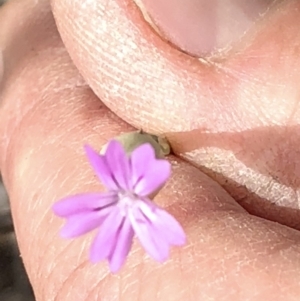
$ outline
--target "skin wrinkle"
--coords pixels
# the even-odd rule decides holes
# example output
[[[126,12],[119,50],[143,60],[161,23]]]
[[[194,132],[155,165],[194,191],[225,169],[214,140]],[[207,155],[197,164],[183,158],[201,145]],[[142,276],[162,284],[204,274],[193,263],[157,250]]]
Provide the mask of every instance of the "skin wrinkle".
[[[288,125],[294,113],[295,108],[299,107],[299,100],[295,97],[289,97],[285,86],[278,83],[274,84],[269,84],[268,81],[270,79],[263,79],[257,80],[255,76],[252,78],[246,79],[243,85],[241,85],[240,90],[243,90],[243,86],[247,85],[248,89],[244,91],[245,99],[250,99],[255,95],[257,99],[261,98],[262,93],[266,88],[271,89],[274,91],[270,99],[265,98],[262,102],[268,104],[268,108],[272,106],[272,101],[273,95],[277,95],[275,96],[282,99],[282,103],[278,105],[278,109],[275,114],[269,111],[266,107],[262,108],[256,103],[247,102],[248,108],[248,115],[250,113],[256,118],[258,122],[257,126],[272,125],[280,125],[284,124]],[[228,69],[223,71],[232,76],[234,71]],[[251,82],[262,87],[259,91],[256,89]],[[239,75],[240,76],[244,75],[241,73],[236,73],[233,78],[237,79]],[[291,104],[290,99],[295,98],[294,104]],[[288,107],[285,104],[289,102]],[[283,108],[282,104],[284,105],[286,106]],[[280,88],[283,92],[279,91]],[[237,111],[239,108],[237,106]]]
[[[56,296],[57,300],[64,300],[65,300],[65,296],[70,290],[70,285],[68,286],[69,282],[73,283],[77,280],[76,279],[80,278],[80,282],[82,283],[81,288],[82,294],[88,294],[88,296],[93,292],[100,282],[104,280],[109,274],[108,272],[102,274],[100,278],[98,275],[97,279],[96,284],[92,286],[90,284],[87,280],[86,285],[82,276],[82,272],[83,272],[85,268],[86,270],[90,268],[91,264],[87,259],[82,263],[76,263],[71,271],[66,278],[64,278],[60,285],[60,287],[58,291],[58,295],[60,295],[64,296],[60,299],[59,298],[59,296]],[[81,245],[81,252],[79,252],[78,257],[78,258],[82,257],[87,258],[86,255],[86,251],[88,247],[89,243],[90,242],[86,242],[86,243]],[[68,253],[68,249],[72,243],[70,243],[68,247],[65,248],[66,254]],[[51,272],[50,276],[48,276],[49,279],[52,274],[55,278],[55,274]],[[86,300],[90,299],[86,296]],[[51,288],[48,288],[49,291],[51,291]]]
[[[274,190],[274,197],[276,201],[280,206],[281,200],[286,196],[286,189],[290,190],[289,198],[293,199],[293,196],[295,196],[295,190],[277,181],[273,176],[269,174],[264,175],[252,169],[251,169],[241,162],[237,163],[231,153],[227,153],[221,152],[216,148],[214,151],[215,156],[214,160],[220,160],[222,163],[222,158],[217,158],[220,156],[226,156],[228,161],[234,166],[238,167],[239,171],[237,175],[230,170],[228,170],[227,165],[223,165],[215,166],[210,160],[210,151],[207,156],[206,151],[193,150],[195,151],[188,152],[183,155],[187,159],[195,161],[201,166],[205,167],[215,172],[218,172],[237,182],[241,186],[245,185],[249,191],[258,194],[258,196],[263,198],[270,195],[270,191]],[[253,179],[260,179],[260,182],[264,188],[262,191],[257,190],[257,186],[250,180]],[[248,181],[249,182],[244,182],[245,178],[241,177],[245,174],[249,174]],[[292,207],[298,208],[298,205],[291,203]],[[201,161],[197,159],[201,157]],[[238,198],[238,195],[235,196]]]
[[[39,109],[39,107],[43,105],[43,96],[35,101],[31,102],[31,106],[29,105],[24,112],[20,113],[16,120],[12,121],[9,127],[11,139],[12,141],[14,138],[14,132],[17,132],[24,123],[22,122],[31,116],[29,115],[33,116],[35,112]],[[3,147],[7,149],[9,149],[9,140]],[[3,162],[8,162],[7,158],[3,157]],[[43,95],[46,95],[47,91],[53,91],[49,89],[47,89],[43,92],[46,93]],[[25,74],[27,69],[23,69],[23,74]],[[47,71],[45,70],[41,70],[42,73]],[[53,104],[52,107],[56,105],[57,104]],[[68,112],[69,115],[72,112]],[[12,124],[16,122],[16,125]],[[4,151],[5,154],[8,151]]]
[[[87,265],[88,262],[86,261],[77,266],[74,267],[66,278],[62,280],[60,284],[57,287],[56,286],[54,291],[51,285],[48,287],[44,287],[44,289],[42,295],[44,296],[46,295],[47,296],[50,294],[46,292],[49,291],[53,291],[53,297],[50,299],[54,298],[54,300],[60,300],[59,297],[63,289],[74,276],[74,272],[82,266],[85,265]],[[52,264],[50,271],[50,272],[47,276],[49,283],[51,283],[51,279],[55,276],[53,276],[54,272],[58,266],[57,264]],[[57,258],[64,255],[68,250],[70,244],[68,245],[67,245],[65,249],[58,253],[58,254]],[[54,259],[53,263],[57,262]]]
[[[132,264],[130,270],[136,271],[137,277],[134,277],[134,272],[131,271],[123,278],[124,282],[126,281],[128,289],[130,290],[128,295],[132,294],[132,288],[135,287],[136,299],[139,300],[141,299],[143,290],[142,289],[141,280],[140,282],[142,272],[144,267],[145,261],[141,256],[140,264]],[[123,294],[123,299],[126,298],[126,292],[124,289]],[[135,256],[137,252],[138,251],[134,250],[135,254],[133,255]]]
[[[57,54],[58,58],[62,57],[61,52],[62,47],[60,45],[60,49],[55,49],[55,38],[57,41],[57,30],[52,26],[53,29],[51,34],[46,39],[42,38],[43,43],[36,43],[34,48],[32,41],[37,39],[42,40],[36,34],[27,36],[25,40],[21,32],[17,26],[10,24],[9,14],[4,20],[4,25],[9,23],[9,26],[2,26],[12,33],[3,36],[9,37],[17,35],[16,39],[12,39],[12,43],[6,43],[10,46],[5,47],[6,52],[13,54],[13,60],[7,59],[6,67],[8,66],[6,74],[7,81],[11,76],[15,74],[13,67],[17,68],[17,73],[22,72],[27,68],[28,70],[28,65],[32,66],[33,64],[32,59],[28,60],[28,56],[35,54],[39,56],[47,55],[46,50],[41,51],[40,44],[42,44],[42,48],[46,44],[54,46],[51,52],[59,50]],[[36,13],[34,12],[40,7],[35,7],[37,3],[32,3],[32,1],[27,1],[24,5],[25,10],[20,10],[18,6],[13,2],[15,15],[20,11],[19,21],[23,24],[22,30],[32,31],[31,28],[35,28],[37,23],[42,19],[43,21],[40,28],[51,28],[48,24],[52,22],[52,16],[48,13],[49,9],[45,9]],[[46,74],[49,69],[48,65],[42,73]],[[16,49],[22,49],[22,53],[16,54]],[[16,41],[22,46],[15,47]],[[37,82],[44,77],[45,76],[39,76]],[[26,9],[26,6],[30,6],[30,9]],[[25,12],[25,16],[28,15],[28,18],[24,17],[24,13]],[[31,17],[32,15],[37,17]],[[21,78],[22,74],[20,74]]]
[[[42,105],[42,102],[33,102],[35,103],[34,110],[32,109],[26,113],[23,117],[22,122],[20,122],[19,127],[20,128],[22,128],[22,126],[27,120],[25,119],[31,119],[34,114],[38,109],[39,108],[37,107]],[[48,183],[55,180],[56,176],[54,175],[50,176],[44,180],[45,184],[48,180]],[[11,139],[12,141],[14,137],[14,133],[18,133],[19,129],[17,127],[12,133],[12,139]],[[20,173],[16,176],[21,178],[22,174],[26,174],[26,172],[20,172],[22,169],[22,168],[18,170],[19,172]],[[30,152],[29,151],[28,155],[33,152],[32,151],[31,149]],[[38,182],[38,178],[36,176],[36,182]],[[57,128],[61,127],[60,126],[58,123]],[[25,160],[29,162],[29,158]],[[56,174],[60,173],[59,172],[59,170],[58,170]],[[38,151],[38,149],[34,150],[37,151]],[[52,142],[50,141],[49,141],[50,143]],[[35,183],[35,181],[32,182]],[[47,189],[47,184],[46,187]],[[7,161],[9,161],[8,159]],[[45,190],[44,192],[46,192]],[[34,202],[33,204],[35,204]],[[32,209],[34,209],[33,207]]]
[[[66,293],[63,291],[69,291],[71,286],[74,280],[75,277],[76,279],[76,273],[79,272],[81,273],[81,269],[91,264],[87,261],[84,262],[74,268],[70,273],[66,279],[62,282],[60,286],[57,290],[57,294],[55,294],[55,296],[54,301],[63,301]],[[84,300],[88,301],[90,299],[86,298]],[[96,286],[91,290],[92,293]],[[60,296],[61,295],[64,297],[60,298]],[[97,280],[100,282],[101,282],[101,280]],[[98,287],[98,282],[97,285]]]
[[[56,182],[63,167],[61,167],[61,168],[57,170],[55,174],[47,179],[48,178],[42,179],[44,180],[40,183],[41,189],[43,192],[43,194],[47,193],[47,190],[49,186]],[[42,228],[43,221],[44,221],[47,216],[48,215],[52,213],[50,207],[47,211],[46,209],[45,212],[39,216],[34,225],[33,224],[34,228],[29,232],[34,233],[38,233],[40,228]],[[38,209],[39,205],[38,201],[34,202],[32,202],[32,204],[29,209],[29,210],[34,211]],[[48,250],[51,245],[52,244],[50,239],[50,243],[46,245],[45,249]],[[59,187],[60,188],[64,187],[64,183],[62,181]],[[41,198],[42,197],[36,197],[37,200]],[[53,234],[53,238],[57,237]],[[33,181],[33,185],[34,183],[36,181]],[[43,239],[42,237],[41,241],[41,243]],[[36,273],[39,274],[39,273],[40,272]]]
[[[244,300],[244,299],[243,298],[243,300]]]
[[[69,272],[66,276],[57,281],[57,276],[55,272],[59,267],[58,265],[49,267],[49,271],[50,271],[48,275],[42,275],[49,281],[48,285],[44,287],[42,296],[48,296],[48,300],[61,300],[65,300],[64,298],[60,299],[59,295],[63,295],[70,291],[70,286],[68,286],[69,282],[74,282],[78,274],[82,273],[82,269],[85,267],[86,271],[89,267],[90,263],[87,259],[82,262],[79,260],[76,261],[76,263],[72,264],[72,267]],[[59,257],[64,258],[66,257],[64,255],[69,253],[70,248],[74,247],[74,243],[70,242],[64,247],[62,251],[58,252],[56,259],[58,259]],[[82,244],[81,248],[82,252],[78,252],[78,258],[86,258],[86,250],[88,246],[88,241],[87,243]],[[59,260],[54,259],[53,262],[59,262]],[[84,293],[84,290],[80,290],[80,294]],[[51,298],[49,295],[54,295]],[[46,265],[50,263],[45,262]],[[102,278],[106,277],[105,274]],[[83,255],[83,249],[85,250]],[[53,283],[55,284],[53,288]],[[55,281],[52,280],[55,279]]]
[[[7,158],[8,150],[10,143],[14,136],[14,132],[16,132],[18,127],[19,126],[20,126],[22,118],[20,114],[17,114],[16,117],[16,121],[13,122],[15,123],[14,125],[12,121],[8,127],[6,127],[8,130],[5,130],[5,134],[3,138],[1,140],[1,147],[4,149],[3,154],[4,152],[4,157],[1,158],[1,169],[5,168],[5,166],[3,163],[8,161]],[[29,107],[25,114],[29,114],[33,111],[31,110],[40,104],[37,103],[33,103],[31,107]],[[0,120],[4,120],[4,118],[0,118]],[[9,129],[9,133],[7,133],[7,132]],[[11,137],[9,140],[8,137]]]

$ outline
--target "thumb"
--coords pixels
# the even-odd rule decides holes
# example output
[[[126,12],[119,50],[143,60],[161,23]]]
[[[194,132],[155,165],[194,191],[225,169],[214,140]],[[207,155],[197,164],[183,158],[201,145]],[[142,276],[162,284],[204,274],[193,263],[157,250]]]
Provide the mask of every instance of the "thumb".
[[[220,33],[232,32],[232,20],[237,15],[238,21],[244,13],[251,22],[242,24],[241,29],[247,29],[247,35],[240,37],[223,51],[205,55],[199,59],[183,52],[160,37],[145,20],[139,9],[131,0],[107,1],[103,0],[86,2],[78,1],[52,0],[53,9],[59,31],[74,62],[95,93],[119,116],[130,124],[149,131],[166,133],[173,146],[175,152],[203,170],[216,180],[243,206],[251,213],[295,228],[300,229],[298,193],[299,187],[299,155],[296,150],[300,140],[299,131],[299,76],[300,72],[299,45],[300,37],[298,25],[300,10],[299,1],[270,1],[237,1],[232,0],[207,2],[190,0],[185,2],[185,8],[181,10],[182,0],[175,5],[170,1],[141,1],[164,36],[172,40],[172,34],[177,35],[179,46],[186,41],[183,36],[190,34],[188,25],[181,27],[192,16],[197,26],[210,33],[212,27]],[[206,21],[200,17],[209,12],[214,14],[215,20]],[[260,13],[265,16],[258,19]]]

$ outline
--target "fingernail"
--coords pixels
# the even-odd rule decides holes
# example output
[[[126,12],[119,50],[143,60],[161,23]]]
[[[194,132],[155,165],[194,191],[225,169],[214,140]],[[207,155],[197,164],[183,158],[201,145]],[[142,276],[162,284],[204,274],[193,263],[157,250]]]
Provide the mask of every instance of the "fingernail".
[[[192,0],[136,0],[136,3],[141,7],[143,12],[147,11],[147,16],[151,18],[152,23],[157,31],[171,42],[183,50],[194,55],[201,56],[206,55],[232,47],[234,43],[241,39],[254,24],[268,11],[270,7],[277,0]]]

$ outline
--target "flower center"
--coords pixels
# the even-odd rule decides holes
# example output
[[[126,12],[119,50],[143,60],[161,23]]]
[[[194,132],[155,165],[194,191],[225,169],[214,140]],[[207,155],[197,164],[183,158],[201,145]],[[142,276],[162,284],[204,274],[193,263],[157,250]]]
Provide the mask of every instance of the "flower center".
[[[118,193],[118,204],[120,207],[122,215],[126,216],[128,214],[128,210],[132,209],[133,206],[136,201],[140,199],[134,193],[126,191],[122,191]]]

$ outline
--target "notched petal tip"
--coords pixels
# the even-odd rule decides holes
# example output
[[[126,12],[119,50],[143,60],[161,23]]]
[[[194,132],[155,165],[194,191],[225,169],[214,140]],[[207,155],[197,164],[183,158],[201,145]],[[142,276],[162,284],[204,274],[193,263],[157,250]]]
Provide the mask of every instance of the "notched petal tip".
[[[162,262],[166,261],[169,257],[169,244],[167,240],[163,239],[161,235],[153,225],[153,222],[149,220],[145,214],[138,207],[130,216],[131,223],[136,234],[141,244],[145,250],[149,255],[151,257],[157,261]]]
[[[66,223],[63,227],[60,232],[60,235],[64,238],[74,238],[85,234],[95,229],[100,226],[107,215],[105,213],[101,215],[96,212],[86,212],[88,213],[83,213],[74,215],[69,218],[68,218]]]
[[[134,187],[140,179],[144,177],[147,171],[149,164],[150,166],[155,159],[155,153],[151,145],[147,143],[143,144],[135,149],[132,153],[130,157],[131,174],[133,186]]]
[[[53,204],[51,208],[54,214],[60,217],[64,217],[64,214],[61,209],[61,205],[60,202],[57,202]]]
[[[114,192],[105,192],[103,193],[86,193],[70,196],[62,199],[53,204],[52,209],[57,216],[67,218],[73,215],[90,212],[96,210],[100,210],[103,208],[113,205],[117,202],[117,194]]]
[[[138,207],[134,212],[134,214],[131,218],[136,233],[141,243],[150,256],[160,262],[167,260],[169,256],[169,250],[171,246],[181,246],[186,244],[186,235],[183,229],[177,220],[173,216],[150,201],[146,200],[141,201]]]
[[[101,182],[110,190],[118,190],[118,186],[113,177],[111,168],[110,167],[106,160],[105,156],[102,156],[91,147],[88,145],[84,146],[87,158],[93,169],[95,173],[98,177]]]
[[[153,147],[152,147],[150,143],[144,143],[133,150],[131,154],[131,158],[134,158],[140,161],[141,160],[145,161],[147,160],[151,160],[156,158],[155,155],[155,151]]]
[[[89,161],[91,162],[91,161],[95,160],[95,157],[100,157],[102,156],[89,145],[87,144],[86,143],[83,147],[86,155]]]
[[[184,244],[186,241],[186,235],[181,225],[177,220],[175,217],[165,210],[157,206],[155,209],[155,213],[157,217],[157,218],[154,224],[157,229],[161,232],[161,234],[165,236],[168,240],[170,244]]]
[[[169,161],[162,159],[158,159],[152,162],[152,164],[148,166],[147,170],[145,170],[144,174],[137,183],[135,187],[135,193],[143,197],[152,195],[155,192],[162,188],[170,177],[171,175],[171,165]]]
[[[122,156],[123,157],[127,156],[127,155],[121,142],[120,142],[115,139],[112,139],[108,142],[105,154],[105,157],[108,154],[112,153],[118,156]]]

